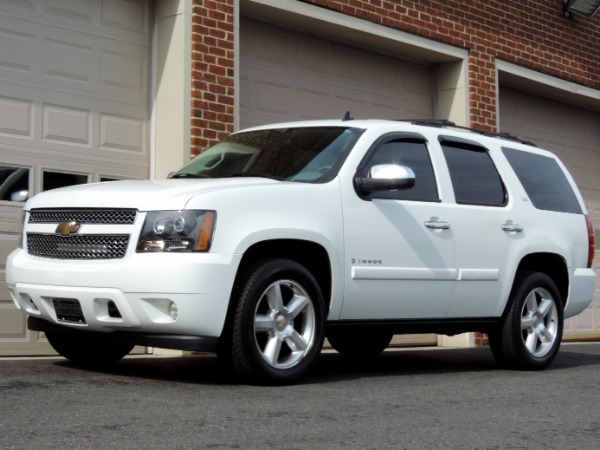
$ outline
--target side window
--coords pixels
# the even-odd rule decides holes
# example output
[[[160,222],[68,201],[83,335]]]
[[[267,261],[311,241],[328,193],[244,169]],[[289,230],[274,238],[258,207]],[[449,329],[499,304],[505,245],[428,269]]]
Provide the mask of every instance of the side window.
[[[504,185],[486,149],[482,147],[461,142],[446,141],[441,138],[441,144],[450,174],[456,201],[460,204],[466,204],[492,206],[502,206],[506,204],[507,197]]]
[[[88,182],[88,175],[70,173],[47,171],[43,171],[42,180],[42,190],[45,191],[49,190],[73,185],[84,184]]]
[[[439,201],[439,199],[435,177],[428,150],[424,140],[406,139],[398,139],[385,142],[377,146],[370,155],[366,164],[359,171],[359,176],[367,176],[372,166],[383,164],[393,164],[406,166],[412,169],[415,174],[415,184],[412,188],[386,192],[377,192],[372,194],[372,198],[383,198],[422,201]]]
[[[503,148],[503,152],[523,186],[533,205],[538,209],[561,212],[581,214],[582,210],[578,200],[569,181],[561,168],[553,158],[545,156],[508,148]]]
[[[25,202],[29,196],[29,188],[30,170],[27,168],[4,166],[0,165],[0,200],[16,202]]]

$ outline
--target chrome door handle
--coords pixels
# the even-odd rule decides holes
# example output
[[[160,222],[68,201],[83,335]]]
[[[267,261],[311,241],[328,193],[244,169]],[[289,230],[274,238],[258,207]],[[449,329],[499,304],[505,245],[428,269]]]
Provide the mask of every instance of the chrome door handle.
[[[438,230],[445,230],[450,229],[450,225],[448,222],[440,221],[436,221],[430,220],[432,221],[427,221],[423,224],[428,228]]]
[[[523,226],[517,224],[511,223],[506,223],[501,225],[502,230],[508,232],[522,232],[523,230]]]

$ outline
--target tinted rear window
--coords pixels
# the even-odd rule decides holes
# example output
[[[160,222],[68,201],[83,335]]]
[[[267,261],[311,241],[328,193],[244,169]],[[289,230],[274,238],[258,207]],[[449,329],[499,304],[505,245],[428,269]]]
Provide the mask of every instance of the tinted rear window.
[[[562,169],[553,158],[509,148],[503,148],[504,153],[523,186],[533,205],[537,208],[543,210],[582,214],[582,209],[570,183]]]
[[[507,195],[503,183],[488,153],[485,148],[448,140],[444,137],[440,137],[443,151],[449,170],[453,186],[456,202],[462,204],[489,206],[502,206],[506,205]]]

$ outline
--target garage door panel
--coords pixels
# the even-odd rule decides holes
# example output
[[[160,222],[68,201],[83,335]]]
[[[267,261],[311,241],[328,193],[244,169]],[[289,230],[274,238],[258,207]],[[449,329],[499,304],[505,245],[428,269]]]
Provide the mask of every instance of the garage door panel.
[[[46,59],[44,66],[44,73],[45,77],[57,80],[58,82],[69,83],[81,83],[89,88],[92,81],[90,67],[92,66],[93,48],[91,47],[72,43],[71,41],[63,40],[45,39],[45,45],[44,52]]]
[[[353,118],[354,117],[359,117],[363,118],[371,116],[370,111],[370,105],[360,99],[341,96],[334,96],[334,111],[330,117],[331,118],[341,119],[346,111],[350,111]]]
[[[6,339],[15,339],[26,340],[28,334],[26,328],[26,319],[24,314],[19,310],[15,309],[11,300],[2,298],[0,301],[0,315],[2,315],[2,336]]]
[[[334,63],[333,68],[333,76],[341,80],[345,85],[354,87],[358,89],[364,89],[366,81],[367,81],[368,63],[363,56],[363,52],[358,52],[353,49],[340,47],[333,50],[333,59]]]
[[[378,97],[374,97],[371,107],[371,112],[370,117],[378,119],[399,119],[398,114],[398,102],[391,101],[387,98]]]
[[[87,146],[91,146],[91,111],[64,107],[60,105],[44,104],[42,107],[42,141],[68,145],[75,144]]]
[[[137,104],[147,102],[148,90],[148,58],[147,49],[141,49],[135,46],[130,47],[121,47],[120,49],[102,50],[100,57],[100,69],[99,92],[102,95],[107,95],[119,98],[123,101],[131,101]]]
[[[30,139],[33,137],[32,120],[33,102],[29,100],[18,99],[0,95],[0,135],[20,139],[26,138]]]
[[[313,118],[322,111],[326,111],[331,110],[329,92],[325,91],[322,86],[315,86],[317,85],[305,88],[300,88],[296,90],[296,99],[298,119],[303,120],[308,120]]]
[[[2,44],[0,47],[0,75],[11,75],[16,77],[23,76],[33,76],[34,70],[31,63],[35,61],[36,48],[34,35],[20,32],[17,27],[11,29],[4,19],[0,19],[0,41]]]
[[[330,45],[322,40],[305,38],[297,41],[297,51],[296,64],[301,73],[314,77],[320,75],[325,75],[331,72],[329,56],[330,54]],[[286,55],[286,60],[288,59]]]
[[[99,148],[111,153],[114,156],[117,152],[120,158],[125,158],[145,156],[147,147],[146,142],[146,121],[142,119],[104,114],[100,114],[100,137]]]
[[[46,0],[45,12],[69,20],[70,19],[74,19],[91,23],[93,22],[95,6],[95,2],[92,0],[79,0],[75,2],[67,0]]]
[[[403,88],[407,91],[407,97],[415,101],[422,101],[424,96],[431,95],[431,91],[433,82],[430,68],[425,66],[415,65],[410,66],[410,70],[407,69],[403,70],[404,78],[404,84]]]
[[[129,31],[137,35],[147,36],[149,32],[149,28],[148,19],[149,15],[147,10],[149,6],[148,2],[144,0],[129,0],[125,1],[110,2],[106,1],[102,2],[101,7],[100,24],[104,26],[125,31]],[[71,1],[62,0],[70,5]]]

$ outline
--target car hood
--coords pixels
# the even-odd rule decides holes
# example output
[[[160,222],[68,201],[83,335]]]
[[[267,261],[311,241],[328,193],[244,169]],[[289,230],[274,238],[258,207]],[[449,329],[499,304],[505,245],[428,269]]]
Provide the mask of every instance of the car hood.
[[[281,183],[277,181],[263,178],[230,178],[226,179],[190,179],[154,181],[148,180],[107,182],[73,186],[48,191],[38,194],[26,203],[25,209],[29,210],[35,208],[134,208],[141,211],[156,210],[177,210],[184,209],[189,200],[197,195],[218,191],[244,189],[255,186],[271,185]]]

